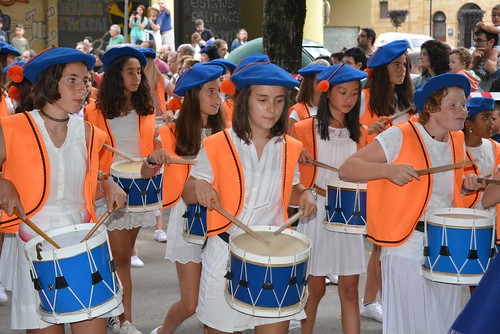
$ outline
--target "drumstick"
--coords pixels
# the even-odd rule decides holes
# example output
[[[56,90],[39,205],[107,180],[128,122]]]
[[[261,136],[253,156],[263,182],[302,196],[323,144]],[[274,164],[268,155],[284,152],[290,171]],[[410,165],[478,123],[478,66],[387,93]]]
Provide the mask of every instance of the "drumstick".
[[[296,213],[285,222],[284,225],[280,226],[280,228],[274,232],[274,234],[275,236],[279,234],[291,225],[296,221],[302,217],[303,213],[303,211],[299,211]]]
[[[270,245],[269,241],[264,240],[264,239],[246,225],[240,221],[238,219],[222,208],[218,208],[220,209],[216,209],[217,211],[236,225],[250,235],[268,247],[270,246]]]
[[[135,162],[136,160],[127,154],[121,151],[106,144],[104,144],[104,147],[110,151],[122,157],[131,162]]]
[[[197,160],[190,159],[186,159],[171,157],[169,157],[170,163],[173,164],[182,164],[193,165],[197,163]]]
[[[316,166],[322,168],[336,172],[339,172],[339,169],[335,167],[329,165],[315,160],[311,160],[313,161],[311,163]]]
[[[33,230],[37,233],[48,242],[53,245],[56,249],[60,249],[60,246],[51,238],[37,226],[27,217],[24,219],[22,218],[20,213],[17,208],[13,209],[15,215],[19,218]]]
[[[80,242],[83,242],[88,240],[95,232],[104,222],[109,216],[112,213],[108,211],[106,211],[99,219],[96,223],[95,225]],[[113,206],[113,211],[115,207],[116,206]]]
[[[413,109],[412,107],[408,107],[401,112],[393,116],[387,120],[383,122],[383,125],[386,126],[388,125],[395,120],[401,116],[408,113],[409,112]]]
[[[429,174],[438,173],[453,170],[460,167],[473,164],[475,163],[475,159],[471,161],[465,161],[453,164],[429,168],[418,170],[416,171],[418,175],[422,175]]]
[[[487,185],[488,184],[500,185],[500,180],[491,179],[482,177],[478,177],[478,181],[486,181]]]

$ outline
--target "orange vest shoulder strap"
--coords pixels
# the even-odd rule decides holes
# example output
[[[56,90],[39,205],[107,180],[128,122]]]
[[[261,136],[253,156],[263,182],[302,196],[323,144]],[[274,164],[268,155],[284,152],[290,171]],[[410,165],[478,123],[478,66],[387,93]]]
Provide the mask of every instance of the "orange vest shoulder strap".
[[[303,145],[313,160],[317,160],[318,155],[317,152],[317,146],[316,139],[317,141],[316,117],[310,117],[294,124],[293,133],[294,137],[298,139]],[[317,173],[317,167],[299,164],[300,178],[301,184],[307,187],[313,187],[316,179]]]

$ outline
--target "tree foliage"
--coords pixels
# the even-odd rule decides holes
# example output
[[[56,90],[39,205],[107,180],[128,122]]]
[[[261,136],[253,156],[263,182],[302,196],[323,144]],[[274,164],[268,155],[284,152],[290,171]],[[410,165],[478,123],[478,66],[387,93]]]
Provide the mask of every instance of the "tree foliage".
[[[392,10],[388,12],[388,15],[390,19],[392,24],[396,29],[397,32],[397,30],[406,20],[406,18],[409,12],[408,10]]]

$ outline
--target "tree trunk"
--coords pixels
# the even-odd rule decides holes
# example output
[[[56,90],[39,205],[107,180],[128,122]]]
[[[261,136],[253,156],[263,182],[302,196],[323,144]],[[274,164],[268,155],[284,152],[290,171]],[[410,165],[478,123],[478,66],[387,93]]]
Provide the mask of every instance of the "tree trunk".
[[[291,73],[296,73],[301,67],[303,30],[306,13],[306,0],[264,0],[263,40],[264,53],[268,55],[272,62],[283,68]]]

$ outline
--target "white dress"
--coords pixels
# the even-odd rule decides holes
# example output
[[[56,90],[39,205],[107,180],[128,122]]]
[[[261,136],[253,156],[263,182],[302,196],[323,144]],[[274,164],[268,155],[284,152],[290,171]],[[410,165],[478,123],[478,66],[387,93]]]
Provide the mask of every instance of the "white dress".
[[[324,196],[318,196],[317,203],[317,213],[307,218],[301,219],[297,227],[298,231],[305,234],[311,239],[312,245],[309,274],[315,276],[326,276],[327,274],[342,275],[353,275],[363,273],[366,269],[366,265],[364,251],[363,235],[357,234],[351,234],[328,231],[323,228],[323,221],[326,216],[325,204],[326,200]],[[330,140],[321,140],[319,134],[316,132],[318,149],[318,161],[322,162],[335,167],[339,167],[346,159],[357,151],[357,145],[353,140],[349,138],[349,132],[346,128],[340,129],[329,127],[329,134]],[[317,168],[317,173],[316,184],[323,189],[327,189],[328,180],[338,180],[338,173],[321,168]]]
[[[258,158],[256,149],[253,143],[248,145],[238,138],[231,128],[229,132],[243,167],[245,185],[245,200],[243,210],[237,218],[248,226],[259,225],[280,225],[284,223],[281,188],[282,156],[283,143],[281,138],[274,138],[265,145],[260,161]],[[202,275],[200,284],[199,299],[196,312],[200,321],[208,326],[224,332],[242,331],[256,326],[294,319],[302,319],[306,316],[303,311],[290,317],[280,318],[273,318],[253,317],[232,309],[226,301],[224,296],[227,266],[229,255],[228,245],[218,236],[208,237],[205,248],[202,254]],[[214,180],[214,175],[205,151],[203,147],[198,155],[197,162],[190,174],[197,179],[202,179],[212,184]],[[298,167],[295,172],[293,184],[299,184]],[[234,231],[236,227],[232,226],[228,233]]]
[[[84,181],[87,163],[87,151],[86,147],[84,123],[74,116],[70,116],[66,140],[60,148],[56,148],[52,142],[44,125],[44,121],[37,110],[31,112],[36,124],[40,131],[48,153],[51,172],[50,177],[50,188],[47,200],[40,212],[30,218],[43,231],[47,232],[56,228],[89,221],[89,215],[86,209],[83,194]],[[52,325],[41,320],[36,311],[38,304],[38,294],[34,290],[29,271],[29,264],[24,254],[24,243],[38,234],[21,222],[17,243],[17,266],[13,283],[11,323],[12,329],[27,329],[44,328]]]
[[[184,264],[189,262],[200,263],[201,259],[202,245],[191,243],[184,240],[183,235],[183,231],[185,218],[182,217],[186,212],[187,206],[181,197],[178,203],[171,208],[167,229],[167,239],[165,259],[169,260],[173,262],[178,262]],[[210,134],[211,130],[209,129],[203,129],[201,137],[205,138]]]
[[[397,247],[382,247],[381,257],[382,274],[383,333],[406,333],[413,334],[436,333],[447,333],[460,310],[461,286],[428,281],[420,273],[423,256],[423,233],[415,230],[409,240]],[[454,175],[452,171],[433,174],[434,180],[432,193],[426,209],[453,207],[453,193]],[[430,156],[432,166],[440,166],[452,163],[451,142],[441,142],[433,140],[420,123],[416,123]],[[402,133],[398,127],[392,127],[377,136],[376,140],[381,144],[388,162],[393,162],[401,150]]]
[[[128,115],[108,120],[115,140],[116,149],[126,153],[132,157],[142,157],[139,139],[139,116],[133,109]],[[109,231],[116,230],[131,229],[156,225],[156,211],[140,212],[126,212],[122,209],[112,213],[106,222],[106,226]],[[96,203],[96,212],[99,217],[106,212],[107,208],[105,198],[100,198]],[[113,163],[124,159],[115,154],[113,158]]]

